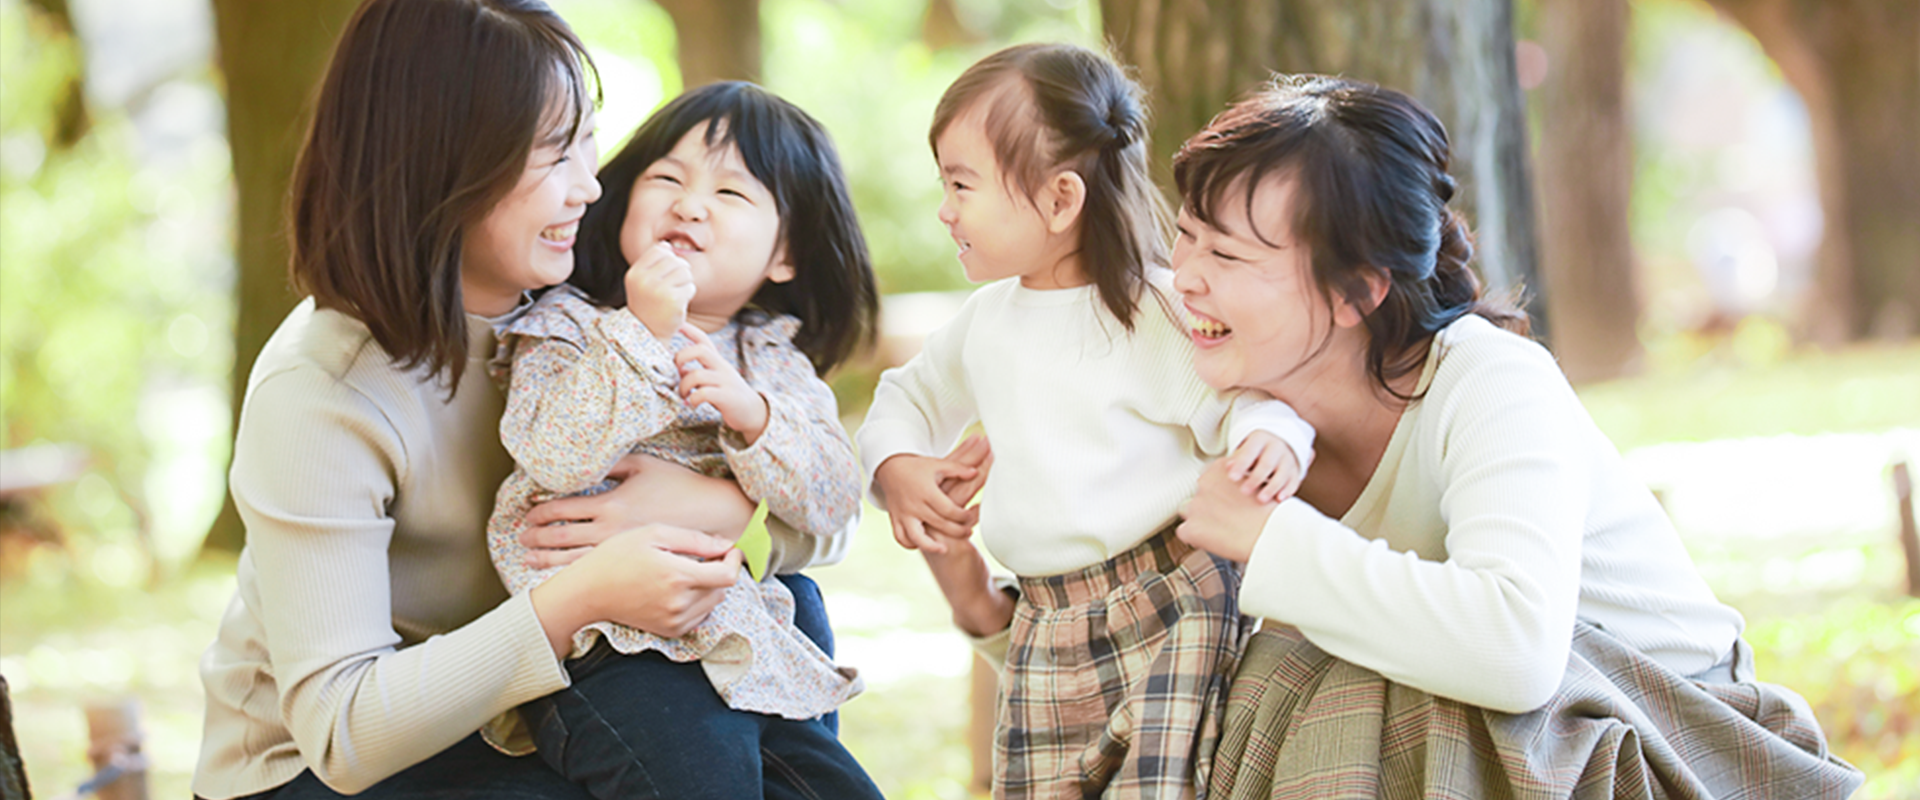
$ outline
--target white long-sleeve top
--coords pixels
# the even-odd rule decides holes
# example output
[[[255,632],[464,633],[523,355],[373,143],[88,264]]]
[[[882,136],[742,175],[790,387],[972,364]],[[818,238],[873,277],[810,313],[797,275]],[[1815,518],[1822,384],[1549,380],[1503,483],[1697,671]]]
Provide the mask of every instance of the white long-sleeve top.
[[[1575,618],[1584,619],[1683,675],[1702,673],[1728,655],[1744,624],[1739,612],[1719,602],[1696,571],[1661,507],[1587,415],[1549,353],[1534,343],[1470,314],[1437,335],[1419,385],[1426,397],[1407,407],[1376,470],[1349,512],[1335,521],[1299,499],[1284,501],[1272,513],[1250,557],[1240,599],[1245,612],[1298,627],[1317,647],[1413,688],[1499,711],[1524,713],[1547,702],[1565,674]]]
[[[1311,462],[1312,429],[1288,406],[1257,392],[1218,393],[1201,383],[1192,370],[1193,346],[1185,326],[1153,292],[1171,297],[1169,273],[1154,269],[1130,334],[1103,308],[1093,286],[1047,291],[1028,289],[1012,278],[983,286],[971,295],[953,320],[929,336],[920,355],[883,375],[857,439],[869,487],[880,463],[897,454],[944,456],[973,421],[983,424],[995,461],[982,495],[979,531],[988,552],[1014,572],[1030,576],[1059,574],[1099,564],[1136,546],[1173,520],[1209,460],[1225,454],[1254,430],[1268,430],[1287,442],[1303,466]],[[884,509],[886,499],[875,489],[873,501]]]

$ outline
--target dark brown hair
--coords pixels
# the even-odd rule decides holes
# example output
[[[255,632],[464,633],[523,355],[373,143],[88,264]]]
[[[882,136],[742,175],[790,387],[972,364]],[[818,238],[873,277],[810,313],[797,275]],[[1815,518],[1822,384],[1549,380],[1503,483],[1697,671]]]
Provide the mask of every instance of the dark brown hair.
[[[1081,214],[1078,253],[1085,276],[1095,285],[1103,304],[1130,332],[1148,266],[1167,266],[1171,215],[1165,199],[1151,181],[1147,160],[1148,118],[1142,90],[1112,59],[1080,46],[1055,44],[1021,44],[1000,50],[971,66],[946,90],[936,109],[929,137],[937,153],[937,140],[955,120],[985,101],[984,125],[1001,173],[1031,200],[1051,172],[1060,169],[1074,169],[1086,183],[1086,200]]]
[[[1174,159],[1175,181],[1189,214],[1211,226],[1230,190],[1238,189],[1250,220],[1255,192],[1269,176],[1293,181],[1293,219],[1284,221],[1297,241],[1308,246],[1315,282],[1331,306],[1335,292],[1364,312],[1369,335],[1367,369],[1377,385],[1402,400],[1415,399],[1392,390],[1390,382],[1424,367],[1429,337],[1466,314],[1476,313],[1512,331],[1526,334],[1529,320],[1510,300],[1485,298],[1478,278],[1468,266],[1473,250],[1465,220],[1447,205],[1455,190],[1447,132],[1435,116],[1407,95],[1358,80],[1306,75],[1281,77],[1223,112],[1185,143]],[[1384,271],[1391,284],[1379,306],[1371,308],[1366,276]],[[1282,222],[1254,220],[1254,235],[1267,242],[1260,225]]]
[[[598,174],[605,194],[586,209],[575,254],[575,269],[568,281],[607,308],[626,305],[625,274],[629,266],[619,242],[635,184],[650,165],[668,155],[686,133],[700,127],[708,147],[737,146],[748,171],[774,195],[780,221],[779,238],[794,269],[794,279],[784,283],[764,281],[742,313],[755,310],[793,315],[802,323],[793,345],[805,353],[822,376],[870,341],[876,329],[878,295],[871,260],[836,149],[823,126],[800,108],[755,84],[735,81],[712,84],[684,93],[655,112]]]
[[[321,306],[359,319],[397,365],[447,377],[449,393],[458,383],[466,362],[467,332],[461,287],[461,255],[465,228],[481,220],[518,183],[535,139],[560,129],[571,142],[597,93],[590,60],[573,31],[540,0],[366,0],[346,25],[318,94],[313,121],[296,165],[291,194],[291,278]]]

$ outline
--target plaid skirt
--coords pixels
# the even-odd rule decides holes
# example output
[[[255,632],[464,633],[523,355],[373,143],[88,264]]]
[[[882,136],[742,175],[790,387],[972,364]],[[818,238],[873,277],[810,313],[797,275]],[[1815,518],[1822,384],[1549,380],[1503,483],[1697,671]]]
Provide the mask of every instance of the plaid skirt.
[[[1128,552],[1099,565],[1062,575],[1020,579],[1021,595],[1012,624],[995,734],[994,798],[1188,798],[1204,783],[1235,658],[1252,624],[1237,610],[1238,566],[1178,541],[1169,528]]]
[[[1750,673],[1751,651],[1743,640],[1736,643],[1734,669],[1717,678],[1685,678],[1585,622],[1576,624],[1568,670],[1559,689],[1545,707],[1522,715],[1493,712],[1411,689],[1322,652],[1290,627],[1263,631],[1251,638],[1231,692],[1211,786],[1215,797],[1242,800],[1315,798],[1844,798],[1862,783],[1862,774],[1830,753],[1807,703],[1790,689],[1731,677]]]

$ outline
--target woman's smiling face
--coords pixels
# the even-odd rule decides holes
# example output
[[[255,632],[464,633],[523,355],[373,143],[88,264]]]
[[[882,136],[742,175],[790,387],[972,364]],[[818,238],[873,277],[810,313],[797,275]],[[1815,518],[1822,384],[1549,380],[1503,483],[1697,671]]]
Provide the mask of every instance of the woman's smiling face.
[[[1202,381],[1217,389],[1256,387],[1285,400],[1285,391],[1308,377],[1302,367],[1317,359],[1330,331],[1329,304],[1312,276],[1310,250],[1292,234],[1295,183],[1288,177],[1268,177],[1255,189],[1249,205],[1243,184],[1230,185],[1213,205],[1213,224],[1200,221],[1184,204],[1177,219],[1178,235],[1172,255],[1176,289],[1180,292],[1188,319],[1190,337],[1196,345],[1195,368]]]

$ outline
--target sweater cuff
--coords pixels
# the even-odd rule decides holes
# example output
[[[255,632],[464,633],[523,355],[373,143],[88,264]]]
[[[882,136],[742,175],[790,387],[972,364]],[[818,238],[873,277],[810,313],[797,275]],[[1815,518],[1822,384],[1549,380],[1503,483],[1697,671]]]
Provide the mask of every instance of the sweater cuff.
[[[1010,626],[986,637],[977,637],[961,632],[974,652],[988,662],[994,669],[997,674],[1004,674],[1010,642]]]
[[[1288,568],[1300,559],[1298,541],[1320,525],[1337,523],[1306,502],[1295,497],[1282,501],[1271,512],[1249,557],[1241,585],[1240,606],[1245,614],[1292,623],[1285,616],[1287,590],[1294,582],[1287,577]]]
[[[1315,432],[1312,427],[1297,417],[1290,418],[1273,417],[1265,419],[1236,420],[1229,432],[1230,437],[1229,454],[1238,448],[1252,432],[1257,430],[1270,433],[1282,440],[1293,453],[1300,467],[1302,477],[1312,464],[1315,453],[1312,446],[1315,439]]]
[[[908,426],[870,421],[860,429],[859,447],[863,470],[863,476],[868,495],[875,506],[883,510],[887,508],[885,497],[880,493],[875,481],[877,470],[889,458],[900,454],[923,455],[927,448],[919,446],[921,437],[916,437]]]
[[[555,658],[544,628],[533,606],[530,592],[523,592],[508,599],[475,623],[497,628],[498,638],[513,645],[508,652],[518,659],[513,676],[502,692],[503,698],[511,708],[571,686],[570,677],[559,659]]]

